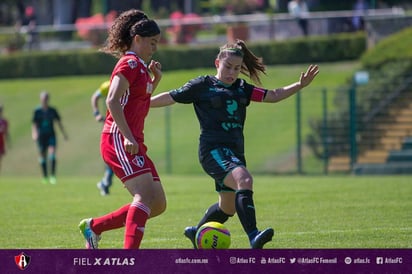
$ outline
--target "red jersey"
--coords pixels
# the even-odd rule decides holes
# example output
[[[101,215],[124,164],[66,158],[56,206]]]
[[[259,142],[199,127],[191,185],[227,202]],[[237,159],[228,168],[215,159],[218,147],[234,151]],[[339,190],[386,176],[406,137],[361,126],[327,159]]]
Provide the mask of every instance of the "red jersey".
[[[150,98],[153,91],[153,84],[146,65],[143,60],[138,57],[134,52],[127,52],[124,56],[120,58],[112,72],[111,79],[117,74],[120,73],[129,81],[129,87],[120,99],[126,121],[133,135],[137,142],[144,143],[144,136],[143,132],[145,119],[148,113],[150,106]],[[110,112],[108,110],[103,129],[103,133],[117,133],[119,130]]]
[[[4,154],[5,152],[5,140],[8,130],[8,124],[7,120],[0,118],[0,155]]]

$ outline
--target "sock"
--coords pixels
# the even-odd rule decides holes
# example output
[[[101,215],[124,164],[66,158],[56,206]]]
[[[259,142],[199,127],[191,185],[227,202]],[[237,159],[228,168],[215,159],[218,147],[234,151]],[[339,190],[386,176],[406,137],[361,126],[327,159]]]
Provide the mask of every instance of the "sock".
[[[201,220],[197,226],[197,228],[206,223],[209,222],[213,221],[218,222],[223,224],[224,223],[228,220],[228,218],[233,216],[234,215],[229,215],[222,211],[219,206],[218,203],[216,203],[209,207],[204,216]]]
[[[50,156],[49,154],[49,160],[51,164],[51,175],[53,176],[55,175],[56,165],[56,161],[55,154],[51,154]]]
[[[104,186],[109,187],[112,185],[113,172],[110,167],[106,165],[105,170],[104,177],[103,175],[102,181],[104,185]]]
[[[129,210],[130,204],[127,204],[118,209],[117,210],[100,217],[94,218],[93,218],[90,226],[94,233],[98,234],[99,236],[102,232],[114,229],[120,228],[124,226],[126,222],[126,218],[128,210]]]
[[[138,249],[144,234],[145,224],[147,220],[150,215],[150,208],[143,204],[139,202],[133,202],[130,206],[127,215],[126,219],[126,223],[124,243],[124,249]]]
[[[39,160],[42,171],[43,177],[46,178],[47,178],[48,174],[47,169],[47,164],[44,158],[40,158]]]
[[[255,209],[253,199],[253,191],[249,190],[240,190],[236,192],[236,197],[235,204],[238,216],[244,230],[247,234],[250,241],[257,235],[258,231],[256,225],[256,220]]]
[[[55,176],[56,166],[56,161],[57,160],[53,159],[51,161],[51,175],[54,176]]]

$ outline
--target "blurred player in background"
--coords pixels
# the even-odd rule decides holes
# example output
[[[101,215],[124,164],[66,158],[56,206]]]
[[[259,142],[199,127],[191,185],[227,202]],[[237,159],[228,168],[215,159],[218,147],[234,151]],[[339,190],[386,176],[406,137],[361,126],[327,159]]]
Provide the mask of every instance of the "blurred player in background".
[[[101,99],[104,103],[109,92],[110,81],[104,81],[100,86],[93,94],[91,98],[91,105],[93,112],[93,114],[97,122],[104,122],[105,116],[100,113],[99,108],[99,102]],[[109,190],[112,184],[113,172],[111,168],[105,163],[105,170],[104,175],[101,180],[97,184],[97,188],[99,189],[102,196],[105,196],[109,194]]]
[[[9,129],[8,121],[3,115],[3,105],[0,104],[0,172],[1,170],[1,165],[3,156],[6,154],[6,146],[9,146],[10,144],[10,140],[9,133],[8,129]]]
[[[47,183],[56,184],[56,167],[57,163],[56,158],[56,154],[57,138],[54,127],[54,123],[57,123],[65,140],[68,139],[59,114],[56,108],[49,106],[49,93],[43,90],[40,94],[40,101],[41,105],[34,110],[32,121],[32,139],[37,142],[39,153],[39,161],[43,177],[43,183]],[[49,162],[50,167],[47,166]],[[50,171],[50,178],[49,175],[49,169]]]
[[[270,90],[253,85],[238,77],[240,73],[246,75],[255,83],[260,85],[260,74],[265,72],[265,67],[261,58],[257,57],[251,52],[243,41],[238,40],[234,43],[230,43],[221,47],[215,62],[215,66],[217,71],[215,76],[201,76],[189,81],[183,86],[177,89],[154,96],[151,100],[151,107],[159,107],[179,103],[193,104],[201,129],[199,149],[199,160],[205,172],[215,180],[215,190],[219,193],[218,202],[210,206],[197,226],[190,226],[185,229],[184,234],[196,248],[195,236],[199,227],[208,222],[215,221],[223,224],[236,213],[253,249],[261,249],[267,242],[271,241],[275,231],[271,228],[258,230],[257,225],[253,194],[253,179],[246,166],[246,161],[244,153],[244,125],[246,117],[246,109],[252,101],[274,103],[285,99],[311,83],[314,78],[318,73],[318,66],[310,65],[305,74],[302,72],[298,81],[287,86]]]

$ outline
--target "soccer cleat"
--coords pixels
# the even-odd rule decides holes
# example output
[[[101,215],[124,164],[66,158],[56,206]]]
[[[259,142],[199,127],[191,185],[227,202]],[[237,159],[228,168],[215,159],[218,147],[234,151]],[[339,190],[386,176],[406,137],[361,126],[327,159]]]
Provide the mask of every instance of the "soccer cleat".
[[[194,249],[197,249],[196,241],[196,237],[197,229],[195,226],[188,226],[190,227],[186,227],[184,231],[184,235],[192,242]]]
[[[109,194],[108,188],[101,182],[103,181],[101,181],[97,183],[97,187],[100,191],[100,194],[103,196],[105,196]]]
[[[42,180],[43,185],[44,184],[48,184],[49,181],[47,177],[44,177]]]
[[[50,184],[56,184],[57,182],[57,180],[55,176],[50,176],[49,180]]]
[[[98,247],[98,242],[100,241],[101,237],[101,236],[96,234],[91,230],[90,226],[91,218],[87,219],[84,219],[80,222],[78,227],[79,227],[80,232],[84,237],[86,241],[86,243],[85,245],[87,249],[97,249]]]
[[[258,233],[250,242],[252,250],[253,249],[262,249],[265,244],[270,241],[271,241],[274,234],[274,230],[272,228],[268,228],[264,230],[259,232]]]

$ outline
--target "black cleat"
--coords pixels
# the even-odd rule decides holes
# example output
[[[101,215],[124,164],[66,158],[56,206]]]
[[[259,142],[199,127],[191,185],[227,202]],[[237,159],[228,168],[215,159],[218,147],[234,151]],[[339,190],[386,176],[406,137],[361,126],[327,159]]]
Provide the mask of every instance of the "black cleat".
[[[197,249],[196,241],[196,237],[197,229],[195,226],[188,226],[190,227],[186,227],[184,231],[184,235],[192,242],[194,249]]]
[[[270,241],[271,241],[274,234],[274,230],[272,228],[268,228],[264,230],[259,232],[258,233],[252,241],[251,239],[251,248],[254,249],[262,249],[265,244]]]

